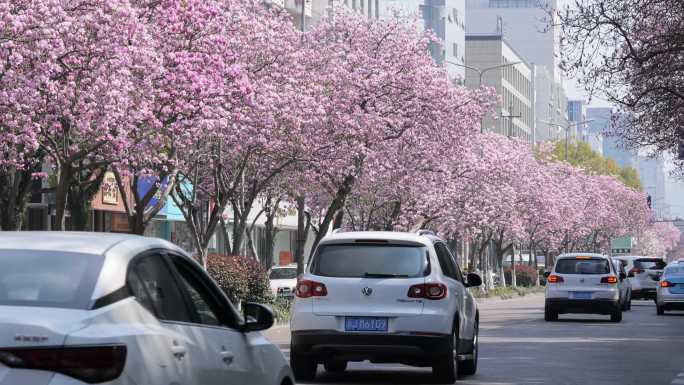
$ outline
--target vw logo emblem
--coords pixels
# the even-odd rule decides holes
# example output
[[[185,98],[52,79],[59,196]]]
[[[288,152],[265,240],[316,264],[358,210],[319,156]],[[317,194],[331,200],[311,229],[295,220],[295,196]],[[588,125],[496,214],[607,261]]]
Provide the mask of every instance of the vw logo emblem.
[[[373,289],[369,287],[364,287],[362,290],[362,294],[366,295],[364,296],[369,296],[373,293]]]

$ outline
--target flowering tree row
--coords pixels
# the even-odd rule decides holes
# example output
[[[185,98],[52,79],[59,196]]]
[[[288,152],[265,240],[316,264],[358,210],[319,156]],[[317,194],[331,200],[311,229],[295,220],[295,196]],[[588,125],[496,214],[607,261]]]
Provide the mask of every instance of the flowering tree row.
[[[250,214],[259,203],[271,224],[281,202],[296,201],[318,240],[335,227],[393,230],[430,227],[451,238],[469,239],[474,254],[482,254],[486,245],[493,243],[500,258],[518,243],[535,250],[604,249],[611,237],[641,231],[649,218],[643,195],[606,176],[597,176],[533,153],[527,144],[493,134],[481,135],[479,123],[496,100],[491,90],[470,90],[452,83],[443,68],[434,64],[427,49],[434,39],[403,20],[371,20],[340,10],[305,33],[299,33],[284,10],[253,0],[0,0],[0,209],[3,231],[19,228],[33,179],[48,177],[45,192],[54,193],[57,229],[64,229],[67,211],[79,226],[75,213],[82,212],[107,171],[115,173],[132,231],[139,234],[170,199],[181,208],[201,260],[205,260],[210,239],[229,222],[233,223],[227,253],[237,254],[250,242]]]

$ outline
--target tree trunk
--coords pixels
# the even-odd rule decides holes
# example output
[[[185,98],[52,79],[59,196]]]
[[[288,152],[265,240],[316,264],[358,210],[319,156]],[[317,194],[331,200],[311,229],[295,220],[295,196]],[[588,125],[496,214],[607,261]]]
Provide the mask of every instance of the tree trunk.
[[[54,231],[65,231],[65,226],[66,208],[68,196],[68,187],[71,182],[72,172],[72,168],[70,164],[61,164],[57,176],[57,184],[55,192],[55,200],[56,210]]]
[[[264,226],[265,235],[264,239],[265,247],[261,250],[265,252],[261,256],[261,262],[266,268],[270,268],[273,264],[274,254],[274,248],[275,238],[278,232],[279,232],[279,228],[275,226],[275,218],[280,200],[277,200],[271,210],[266,212],[266,218]]]
[[[32,183],[31,173],[38,170],[31,170],[19,171],[15,169],[8,169],[0,175],[0,228],[4,231],[10,231],[21,230],[22,227],[27,203],[30,196]]]
[[[296,197],[297,207],[297,213],[298,219],[296,237],[296,245],[294,258],[297,264],[297,274],[299,275],[303,273],[304,267],[304,252],[306,239],[308,235],[305,230],[306,224],[306,212],[305,197],[301,195]]]
[[[106,171],[105,167],[94,170],[90,170],[82,165],[77,173],[79,178],[75,178],[69,186],[67,197],[67,204],[71,217],[71,230],[76,231],[87,231],[90,223],[90,204],[100,188]]]
[[[246,221],[247,219],[245,214],[241,213],[239,216],[235,214],[235,218],[233,226],[233,241],[232,250],[235,255],[242,255],[244,251],[243,249],[246,227]]]
[[[514,245],[512,249],[511,260],[511,285],[514,289],[515,288],[517,287],[516,266],[516,248]]]
[[[343,209],[346,199],[351,192],[356,179],[353,175],[347,175],[340,186],[334,198],[326,211],[325,215],[319,227],[319,231],[316,235],[312,248],[312,253],[318,244],[327,234],[339,211]]]

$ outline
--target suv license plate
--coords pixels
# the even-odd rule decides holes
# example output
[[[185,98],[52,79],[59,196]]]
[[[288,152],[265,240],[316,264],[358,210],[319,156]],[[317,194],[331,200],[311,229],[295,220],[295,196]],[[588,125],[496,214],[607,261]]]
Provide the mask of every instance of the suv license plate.
[[[388,318],[384,317],[345,317],[345,331],[388,331]]]
[[[570,298],[572,299],[583,300],[587,300],[592,299],[592,293],[590,292],[570,292]]]

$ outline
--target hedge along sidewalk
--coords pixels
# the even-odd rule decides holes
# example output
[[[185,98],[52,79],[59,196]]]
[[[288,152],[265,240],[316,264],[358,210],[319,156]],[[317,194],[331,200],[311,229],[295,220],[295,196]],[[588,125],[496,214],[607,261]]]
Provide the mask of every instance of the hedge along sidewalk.
[[[472,290],[471,292],[479,301],[491,299],[499,299],[506,300],[530,295],[543,293],[545,289],[545,286],[535,286],[531,287],[504,287],[506,288],[498,287],[485,292],[480,290]]]

